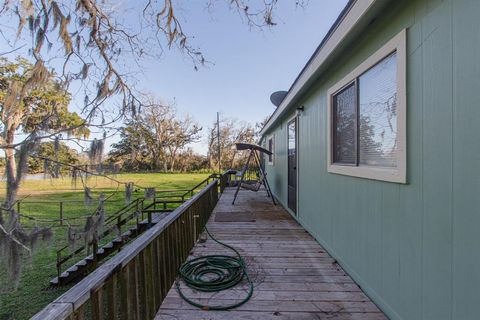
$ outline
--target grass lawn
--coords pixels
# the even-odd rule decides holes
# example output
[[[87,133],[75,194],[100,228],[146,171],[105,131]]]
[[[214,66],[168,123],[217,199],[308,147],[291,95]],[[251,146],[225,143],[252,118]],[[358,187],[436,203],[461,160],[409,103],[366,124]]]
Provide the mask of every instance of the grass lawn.
[[[61,294],[66,291],[68,287],[48,289],[49,280],[56,276],[56,250],[66,245],[67,241],[66,232],[68,227],[60,226],[58,222],[33,222],[23,218],[22,223],[28,227],[33,227],[37,224],[43,226],[51,226],[54,231],[54,238],[50,246],[40,244],[28,262],[24,264],[18,289],[14,291],[9,289],[11,283],[3,265],[0,265],[0,320],[27,319],[33,315]],[[80,181],[75,188],[69,178],[50,180],[24,180],[18,199],[23,199],[20,208],[20,213],[42,219],[59,219],[60,202],[62,202],[63,218],[72,218],[89,214],[94,210],[95,206],[86,207],[83,202],[83,188]],[[143,187],[154,187],[159,190],[189,189],[210,175],[208,174],[186,174],[153,173],[149,174],[118,174],[115,179],[126,182],[133,182]],[[92,189],[95,201],[102,192],[107,196],[112,195],[105,204],[106,216],[110,215],[125,205],[124,186],[118,188],[116,183],[100,177],[90,177],[87,183]],[[71,220],[71,224],[79,227],[83,226],[85,220]],[[143,197],[143,190],[139,189],[134,194],[132,198]],[[1,184],[0,196],[5,194],[5,184]]]

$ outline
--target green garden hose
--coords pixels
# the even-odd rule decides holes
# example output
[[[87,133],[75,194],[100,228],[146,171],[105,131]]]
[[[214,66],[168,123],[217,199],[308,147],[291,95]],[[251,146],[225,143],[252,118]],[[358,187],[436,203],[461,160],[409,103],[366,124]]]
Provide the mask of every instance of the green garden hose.
[[[179,294],[185,301],[194,306],[206,310],[227,310],[238,307],[247,302],[251,297],[253,293],[253,284],[248,275],[245,262],[239,252],[234,248],[214,238],[205,226],[206,232],[215,242],[235,252],[236,256],[220,255],[208,255],[189,260],[183,264],[179,269],[179,278],[176,282],[176,287]],[[247,280],[249,287],[247,296],[242,301],[229,305],[204,305],[191,300],[185,296],[180,287],[180,278],[184,281],[189,288],[203,292],[217,292],[231,288],[241,282],[244,278]]]

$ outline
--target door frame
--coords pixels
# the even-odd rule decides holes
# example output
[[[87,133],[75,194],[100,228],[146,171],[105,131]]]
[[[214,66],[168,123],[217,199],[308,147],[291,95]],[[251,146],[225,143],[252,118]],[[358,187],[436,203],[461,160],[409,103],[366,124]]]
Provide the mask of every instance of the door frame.
[[[286,127],[287,137],[286,136],[287,144],[287,208],[295,217],[299,218],[299,134],[298,136],[299,130],[299,117],[297,112],[292,116],[287,119]],[[296,161],[295,165],[296,167],[296,186],[295,195],[296,199],[295,204],[295,211],[291,210],[288,205],[288,151],[289,135],[289,124],[293,121],[295,121],[295,149],[296,155],[295,153]]]

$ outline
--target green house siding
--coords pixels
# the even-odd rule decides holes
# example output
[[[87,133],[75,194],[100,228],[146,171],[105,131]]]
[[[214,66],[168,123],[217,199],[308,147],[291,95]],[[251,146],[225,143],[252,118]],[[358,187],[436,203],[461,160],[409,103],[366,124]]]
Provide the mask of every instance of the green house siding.
[[[339,262],[380,307],[393,319],[480,319],[480,47],[480,0],[413,1],[394,1],[342,55],[337,56],[330,67],[295,107],[303,105],[306,109],[298,116],[298,220]],[[404,28],[407,30],[407,184],[390,183],[327,173],[327,90]],[[285,207],[287,202],[287,121],[294,115],[293,111],[279,120],[266,135],[275,134],[275,162],[273,166],[266,165],[269,181],[275,195]]]

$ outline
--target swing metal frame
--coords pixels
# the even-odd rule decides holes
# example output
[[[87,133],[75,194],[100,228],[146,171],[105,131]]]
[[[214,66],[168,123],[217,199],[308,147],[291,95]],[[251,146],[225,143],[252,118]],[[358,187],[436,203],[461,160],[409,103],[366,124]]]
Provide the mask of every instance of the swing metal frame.
[[[261,159],[259,153],[264,153],[268,155],[272,155],[272,152],[255,144],[243,143],[236,143],[237,150],[249,150],[249,155],[246,163],[242,171],[242,175],[237,187],[232,203],[234,205],[238,194],[241,187],[244,182],[245,173],[247,172],[251,162],[253,161],[257,165],[261,177],[259,177],[262,181],[256,182],[264,185],[267,192],[267,196],[271,198],[274,205],[276,205],[276,202],[267,179],[267,175],[265,171],[262,166]],[[260,184],[259,188],[262,186]]]

